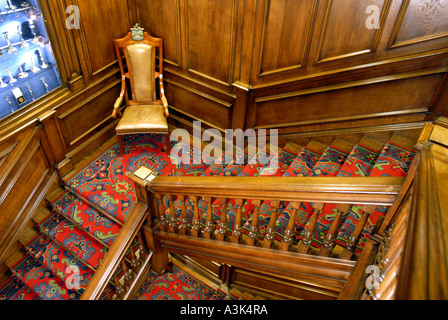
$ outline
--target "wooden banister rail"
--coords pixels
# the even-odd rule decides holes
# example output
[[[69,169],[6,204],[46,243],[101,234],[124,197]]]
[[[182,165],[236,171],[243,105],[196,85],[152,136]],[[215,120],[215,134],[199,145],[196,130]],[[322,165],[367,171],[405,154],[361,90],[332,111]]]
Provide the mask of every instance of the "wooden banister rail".
[[[132,212],[128,217],[119,234],[112,245],[109,250],[86,290],[81,297],[81,300],[99,300],[119,268],[124,260],[127,252],[130,248],[135,238],[136,238],[148,216],[148,204],[142,201],[138,201]],[[144,257],[142,268],[146,268],[152,256],[152,252],[147,252],[143,255]],[[124,294],[116,293],[122,298],[126,295]]]
[[[164,177],[156,177],[146,188],[155,194],[174,195],[184,195],[200,197],[215,197],[225,198],[280,201],[316,202],[329,203],[340,203],[389,206],[393,204],[396,197],[400,191],[404,181],[403,177],[374,177],[370,178],[350,177],[293,177],[201,177]]]
[[[448,239],[448,221],[446,217],[448,210],[448,172],[447,167],[448,147],[438,141],[434,142],[430,140],[417,145],[421,158],[421,163],[417,175],[413,201],[407,229],[407,235],[404,247],[403,261],[399,270],[396,298],[406,300],[410,299],[421,300],[443,300],[448,299],[448,251],[447,247]]]

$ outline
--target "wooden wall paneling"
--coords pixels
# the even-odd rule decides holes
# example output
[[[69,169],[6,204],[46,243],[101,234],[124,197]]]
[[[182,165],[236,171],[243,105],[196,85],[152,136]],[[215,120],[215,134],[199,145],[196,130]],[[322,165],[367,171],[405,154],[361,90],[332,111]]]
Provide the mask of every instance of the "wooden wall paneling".
[[[36,202],[40,202],[43,196],[41,191],[44,189],[53,171],[52,165],[54,161],[49,147],[44,138],[41,126],[37,126],[30,130],[25,131],[21,134],[19,143],[4,165],[8,171],[2,170],[4,175],[0,185],[0,211],[2,214],[0,217],[0,261],[5,255],[7,250],[18,236],[21,230],[30,218],[36,207]]]
[[[369,1],[368,5],[373,5],[380,8],[382,18],[379,25],[379,29],[373,29],[369,30],[366,25],[368,17],[366,10],[367,6],[365,1],[353,0],[328,0],[325,14],[324,25],[320,39],[318,51],[316,57],[316,64],[350,58],[356,56],[375,53],[378,45],[383,27],[386,20],[387,12],[391,4],[391,0],[379,0]]]
[[[380,125],[383,117],[397,116],[403,117],[415,114],[425,114],[431,112],[432,99],[438,90],[448,68],[441,68],[435,70],[390,76],[333,85],[325,87],[311,88],[283,94],[256,98],[252,122],[255,128],[280,128],[291,127],[295,128],[312,125],[317,127],[332,123],[338,123],[339,127],[343,128],[347,122],[375,119],[371,121],[371,125]]]
[[[257,17],[260,6],[260,0],[245,0],[243,1],[238,1],[237,26],[235,45],[235,57],[234,80],[246,87],[250,86],[251,80],[251,76],[253,56],[254,56],[256,31],[256,25]]]
[[[396,37],[400,40],[401,17],[405,20],[406,0],[373,0],[369,2],[350,0],[295,1],[291,0],[228,0],[222,1],[154,0],[137,2],[139,18],[146,31],[165,38],[165,76],[168,100],[173,109],[190,121],[199,120],[222,131],[227,128],[278,128],[285,134],[312,132],[316,130],[352,130],[357,127],[406,125],[414,128],[441,108],[435,99],[437,90],[446,66],[448,49],[442,45],[445,33],[437,31],[437,39],[424,41],[424,45],[389,47],[389,42],[397,28]],[[366,10],[368,5],[376,5],[381,10],[379,29],[367,29],[366,22],[369,14]],[[415,89],[417,97],[412,103],[410,92]],[[369,101],[362,103],[363,94]],[[445,22],[440,22],[441,31]],[[223,98],[223,91],[229,94]]]
[[[208,125],[222,131],[231,127],[232,113],[232,103],[201,91],[176,81],[165,79],[165,87],[166,95],[170,103],[175,109],[196,120],[201,120]]]
[[[151,1],[139,1],[138,12],[139,17],[138,20],[140,24],[150,35],[163,38],[164,46],[164,61],[168,66],[182,69],[182,41],[181,0],[155,0]]]
[[[76,46],[73,34],[66,26],[66,19],[68,18],[68,14],[66,14],[66,9],[68,5],[66,1],[54,0],[50,0],[44,1],[40,0],[39,3],[44,15],[47,19],[45,23],[56,59],[57,68],[61,78],[61,82],[73,91],[77,91],[85,87],[82,75],[82,71],[79,59],[76,53]]]
[[[446,45],[448,38],[448,2],[441,0],[404,0],[401,5],[399,15],[396,21],[394,30],[389,45],[390,49],[414,44],[420,44],[429,41],[443,38]]]
[[[80,55],[82,69],[85,77],[88,84],[98,79],[113,68],[117,68],[116,64],[117,59],[113,44],[113,40],[122,37],[128,33],[131,27],[131,23],[129,19],[128,5],[126,0],[97,1],[94,2],[87,0],[72,0],[73,4],[79,7],[81,18],[81,26],[79,30],[73,29],[75,36],[77,47],[79,57]]]
[[[217,86],[230,86],[233,78],[236,23],[236,6],[237,0],[205,1],[204,0],[196,1],[186,0],[186,24],[185,28],[186,36],[186,54],[188,71],[208,81],[212,81]]]
[[[316,0],[308,1],[281,0],[277,1],[266,0],[259,2],[259,8],[257,25],[256,54],[254,61],[254,74],[252,80],[254,83],[261,77],[292,71],[306,67],[315,21],[318,3]]]
[[[98,129],[112,121],[111,117],[113,105],[120,93],[120,80],[117,79],[109,83],[100,82],[97,87],[96,85],[94,90],[90,90],[88,95],[84,94],[80,96],[80,100],[70,104],[63,108],[61,107],[59,116],[63,133],[68,147],[68,151],[72,150],[91,137]]]

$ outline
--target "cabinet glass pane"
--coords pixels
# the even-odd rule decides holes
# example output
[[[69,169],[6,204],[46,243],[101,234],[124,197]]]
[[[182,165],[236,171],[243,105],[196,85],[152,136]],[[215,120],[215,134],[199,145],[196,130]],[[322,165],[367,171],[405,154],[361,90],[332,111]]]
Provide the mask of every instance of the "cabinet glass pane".
[[[41,11],[36,0],[0,0],[0,119],[32,103],[61,85],[52,50],[45,27]]]

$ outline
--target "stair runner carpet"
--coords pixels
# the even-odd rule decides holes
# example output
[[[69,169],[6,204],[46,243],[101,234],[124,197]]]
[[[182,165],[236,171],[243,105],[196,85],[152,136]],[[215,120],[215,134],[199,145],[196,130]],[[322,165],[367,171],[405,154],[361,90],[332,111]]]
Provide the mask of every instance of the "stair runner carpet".
[[[415,157],[415,152],[392,142],[388,142],[382,150],[376,161],[376,162],[369,175],[371,177],[391,176],[392,177],[405,177],[408,172],[414,157]],[[349,237],[355,228],[357,223],[363,215],[362,206],[357,206],[353,205],[340,230],[336,239],[335,243],[345,247]],[[387,211],[387,207],[378,206],[372,215],[370,215],[362,232],[360,239],[356,248],[356,252],[360,253],[365,245],[379,217],[385,215]]]
[[[230,293],[226,293],[218,287],[209,281],[187,267],[181,264],[177,264],[173,260],[173,272],[160,275],[151,272],[148,278],[143,284],[136,296],[135,300],[237,300],[238,298]]]
[[[229,175],[250,176],[269,175],[280,176],[367,175],[375,154],[359,145],[350,153],[333,146],[328,147],[324,152],[305,147],[297,154],[284,148],[279,150],[280,169],[273,171],[256,162],[248,163],[248,153],[242,153],[238,156],[244,160],[242,164],[234,163],[227,166],[217,163],[208,166],[204,164],[186,164],[170,157],[165,151],[165,144],[161,135],[129,135],[124,138],[125,149],[123,157],[118,156],[118,146],[115,142],[107,145],[104,151],[92,161],[81,168],[65,180],[66,190],[52,203],[53,211],[39,223],[40,233],[24,247],[28,253],[10,269],[14,276],[0,287],[0,299],[34,300],[45,299],[79,299],[104,257],[136,203],[135,192],[128,176],[140,166],[144,164],[155,170],[161,175],[178,176],[183,175],[198,176]],[[390,142],[384,147],[368,176],[402,176],[406,174],[414,155],[412,151]],[[362,212],[354,205],[343,221],[343,225],[337,239],[338,244],[345,245],[348,236],[354,228]],[[305,228],[310,215],[311,204],[303,204],[296,221],[297,234]],[[283,210],[278,218],[276,238],[281,240],[288,218],[288,203],[283,203]],[[199,151],[183,143],[179,143],[172,148],[177,155],[186,154],[193,159]],[[250,201],[245,201],[243,209],[246,234],[250,225],[253,206]],[[380,215],[384,214],[384,208],[378,208],[369,220],[363,233],[364,240]],[[269,221],[270,202],[266,201],[263,205],[265,214],[260,214],[260,224],[263,234]],[[325,233],[332,218],[327,210],[319,220],[319,232]],[[231,200],[228,204],[228,228],[230,233],[235,216],[235,203]],[[80,272],[77,279],[72,279],[68,267],[77,267]],[[220,219],[219,203],[213,203],[214,216]],[[73,280],[80,284],[72,289],[66,286]],[[322,236],[318,233],[313,244],[319,245],[318,241]],[[298,242],[301,237],[296,235],[294,241]],[[188,214],[192,215],[192,209],[190,205]],[[362,249],[362,239],[357,249]],[[201,212],[205,213],[205,207],[201,207]],[[202,214],[202,223],[206,219]]]

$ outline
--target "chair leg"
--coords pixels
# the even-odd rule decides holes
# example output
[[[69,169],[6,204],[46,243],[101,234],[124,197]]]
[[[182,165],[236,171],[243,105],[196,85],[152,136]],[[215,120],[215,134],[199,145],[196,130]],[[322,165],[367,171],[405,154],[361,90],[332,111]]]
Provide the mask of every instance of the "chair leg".
[[[117,135],[117,138],[119,146],[119,155],[122,156],[123,156],[123,146],[122,135]]]
[[[170,133],[167,134],[165,134],[165,135],[166,151],[168,155],[171,153],[170,140]]]

